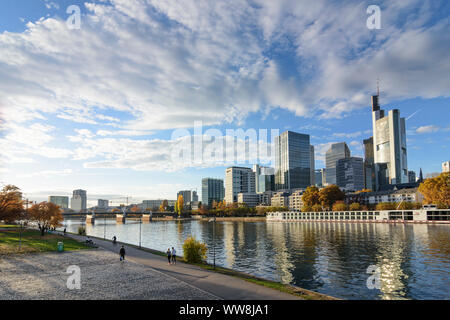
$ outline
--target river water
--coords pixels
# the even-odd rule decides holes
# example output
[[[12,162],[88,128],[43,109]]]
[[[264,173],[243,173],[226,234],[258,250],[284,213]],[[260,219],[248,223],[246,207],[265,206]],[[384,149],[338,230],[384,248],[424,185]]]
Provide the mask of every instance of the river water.
[[[215,229],[215,248],[216,264],[265,278],[274,280],[337,297],[347,299],[450,299],[450,226],[444,225],[409,224],[398,224],[307,222],[269,222],[217,221]],[[98,219],[94,225],[86,224],[87,234],[110,239],[115,235],[120,242],[139,244],[140,228],[142,246],[162,251],[174,246],[180,256],[182,253],[182,244],[188,236],[192,235],[208,245],[208,263],[213,261],[213,223],[198,220],[143,222],[129,220],[124,224],[116,224],[115,220],[106,220]],[[65,220],[65,224],[68,232],[77,232],[79,226],[85,224],[79,220]]]

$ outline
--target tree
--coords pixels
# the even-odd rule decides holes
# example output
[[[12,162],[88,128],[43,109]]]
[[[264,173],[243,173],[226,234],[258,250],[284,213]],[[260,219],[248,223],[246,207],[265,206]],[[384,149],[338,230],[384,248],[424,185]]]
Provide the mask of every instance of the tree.
[[[424,204],[434,204],[441,208],[450,208],[450,172],[445,172],[434,178],[430,178],[421,183],[418,190],[424,197]]]
[[[315,212],[319,212],[323,211],[323,208],[321,204],[316,204],[312,206],[312,211]]]
[[[358,203],[351,203],[349,207],[349,210],[352,211],[361,211],[362,209],[361,205]]]
[[[346,211],[348,210],[348,206],[342,201],[338,201],[334,203],[332,208],[334,212],[335,211]]]
[[[141,212],[141,209],[136,205],[134,206],[129,210],[134,213],[138,213]]]
[[[360,190],[354,193],[358,194],[363,193],[368,193],[373,191],[369,189],[364,189]]]
[[[11,185],[6,185],[0,192],[0,220],[7,222],[13,222],[19,219],[25,212],[23,206],[23,202],[21,199],[21,195],[20,190],[18,187]]]
[[[378,203],[376,206],[376,210],[394,210],[396,209],[398,205],[396,203],[384,202],[382,203]]]
[[[180,217],[183,212],[184,206],[184,199],[182,195],[180,194],[178,197],[176,204],[177,211],[176,209],[175,213],[176,211]]]
[[[208,249],[205,243],[202,243],[196,240],[194,237],[190,236],[185,241],[183,245],[183,252],[184,260],[191,263],[201,263],[206,260],[206,254]]]
[[[345,196],[344,192],[342,192],[338,186],[334,185],[330,185],[320,190],[319,195],[319,199],[322,206],[328,209],[332,208],[333,204],[337,201],[343,200]]]
[[[113,213],[119,213],[122,211],[118,208],[114,208],[110,211]]]
[[[302,201],[304,205],[312,207],[313,205],[321,203],[320,202],[320,198],[319,189],[315,186],[309,186],[305,191],[302,196]]]
[[[313,211],[311,206],[307,205],[303,205],[301,209],[302,212],[311,212]]]
[[[41,235],[44,236],[46,230],[47,230],[51,227],[56,227],[60,226],[63,219],[62,212],[59,206],[49,202],[42,202],[32,206],[29,210],[30,220],[37,222],[38,226],[41,231]]]
[[[163,201],[160,206],[160,208],[159,208],[161,212],[165,212],[167,210],[168,204],[168,200],[163,200]]]

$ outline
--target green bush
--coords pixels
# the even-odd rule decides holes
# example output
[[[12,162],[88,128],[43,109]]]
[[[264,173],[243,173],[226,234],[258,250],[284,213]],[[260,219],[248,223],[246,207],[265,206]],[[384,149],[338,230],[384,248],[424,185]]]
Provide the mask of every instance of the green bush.
[[[86,235],[86,228],[82,226],[81,226],[79,227],[78,228],[78,234],[81,235]]]
[[[208,249],[205,243],[202,243],[198,241],[194,237],[190,236],[192,237],[187,238],[184,243],[183,246],[183,253],[184,259],[186,262],[195,263],[201,263],[206,260],[206,253]]]

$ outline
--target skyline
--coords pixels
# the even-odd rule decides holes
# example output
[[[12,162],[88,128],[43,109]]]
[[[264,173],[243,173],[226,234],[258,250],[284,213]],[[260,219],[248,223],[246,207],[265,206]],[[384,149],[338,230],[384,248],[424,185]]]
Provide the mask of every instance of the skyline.
[[[266,3],[239,1],[213,4],[137,1],[134,6],[125,0],[89,1],[85,7],[81,1],[37,1],[23,8],[14,1],[7,0],[0,16],[0,141],[0,182],[18,185],[32,199],[45,199],[50,195],[70,195],[74,189],[88,190],[88,196],[104,199],[131,196],[141,199],[174,198],[179,190],[196,189],[201,197],[201,180],[204,176],[224,179],[226,166],[203,165],[183,166],[170,162],[170,137],[174,130],[184,128],[192,132],[195,121],[202,121],[205,129],[279,129],[280,133],[287,130],[310,135],[315,151],[315,169],[325,168],[324,154],[332,143],[346,142],[354,157],[363,157],[363,141],[372,135],[370,97],[376,92],[377,78],[381,80],[380,105],[386,111],[397,108],[406,119],[408,170],[427,173],[440,172],[442,163],[449,160],[450,122],[450,23],[446,18],[450,12],[444,1],[405,1],[400,4],[381,0],[382,30],[369,30],[366,26],[368,1],[342,4],[335,1],[318,1],[307,6],[294,6],[292,1]],[[80,30],[68,30],[66,8],[74,4],[80,6],[82,15]],[[235,164],[251,167],[251,162]]]

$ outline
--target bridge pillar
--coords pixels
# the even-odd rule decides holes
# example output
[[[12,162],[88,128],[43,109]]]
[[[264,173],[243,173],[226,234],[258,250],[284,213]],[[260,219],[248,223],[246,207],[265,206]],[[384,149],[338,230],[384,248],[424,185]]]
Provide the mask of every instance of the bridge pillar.
[[[125,223],[126,219],[126,217],[122,214],[116,214],[116,222],[119,223]]]
[[[89,223],[94,224],[95,222],[95,216],[91,215],[86,215],[86,223]]]

